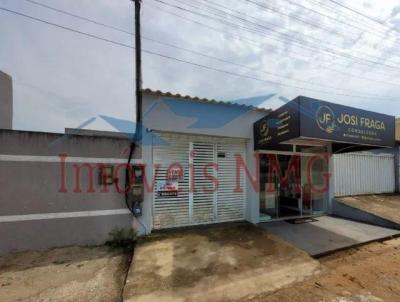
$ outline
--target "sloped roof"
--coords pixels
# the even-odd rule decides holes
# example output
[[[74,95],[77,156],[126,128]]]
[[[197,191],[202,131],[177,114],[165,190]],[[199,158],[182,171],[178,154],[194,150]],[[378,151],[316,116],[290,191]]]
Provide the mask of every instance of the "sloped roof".
[[[186,100],[193,101],[201,103],[213,104],[226,105],[248,108],[252,110],[262,111],[263,112],[268,113],[272,110],[271,109],[261,108],[249,105],[235,103],[231,102],[223,101],[212,99],[202,98],[186,95],[185,96],[177,93],[165,92],[158,90],[154,90],[147,88],[141,91],[145,94],[157,96],[168,97],[180,99],[183,101]]]

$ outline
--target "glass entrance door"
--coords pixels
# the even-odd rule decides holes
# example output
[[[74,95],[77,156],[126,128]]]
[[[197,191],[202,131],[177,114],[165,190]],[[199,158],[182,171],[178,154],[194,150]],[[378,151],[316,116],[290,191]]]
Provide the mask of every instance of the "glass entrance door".
[[[302,201],[303,215],[317,215],[326,212],[327,206],[327,202],[329,191],[328,163],[324,157],[316,155],[317,156],[302,156],[301,161],[302,197]]]
[[[260,220],[265,221],[285,217],[290,217],[301,216],[301,185],[300,158],[296,155],[268,154],[262,154],[260,161]]]
[[[260,154],[260,204],[259,209],[261,222],[277,219],[310,216],[321,214],[326,211],[328,194],[328,165],[326,160],[323,156],[315,155],[316,156],[296,154]]]

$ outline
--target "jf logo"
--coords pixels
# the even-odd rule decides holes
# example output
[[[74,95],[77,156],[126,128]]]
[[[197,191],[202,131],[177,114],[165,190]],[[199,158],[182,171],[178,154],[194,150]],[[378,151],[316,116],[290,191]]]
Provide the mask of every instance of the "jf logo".
[[[333,133],[335,131],[336,125],[335,120],[335,116],[333,111],[330,107],[326,106],[320,106],[316,112],[316,120],[317,124],[321,130],[329,134]]]
[[[267,122],[268,121],[263,121],[260,125],[259,131],[260,129],[260,134],[261,136],[266,138],[267,137],[269,132],[269,128]]]

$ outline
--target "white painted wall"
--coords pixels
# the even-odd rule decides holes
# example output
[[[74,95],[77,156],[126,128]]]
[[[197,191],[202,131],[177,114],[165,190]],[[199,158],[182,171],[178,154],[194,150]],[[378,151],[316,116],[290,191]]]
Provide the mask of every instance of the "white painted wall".
[[[196,101],[158,96],[145,94],[143,98],[143,118],[144,128],[148,128],[155,131],[159,131],[185,133],[218,136],[241,138],[250,139],[253,137],[253,123],[265,116],[268,112],[255,109],[251,109],[235,116],[235,112],[241,112],[240,106],[216,103],[214,104],[196,102]],[[233,118],[227,123],[220,127],[215,127],[211,125],[210,127],[200,127],[193,126],[199,118],[190,115],[190,110],[201,110],[203,109],[211,114],[211,110],[228,116],[232,113]],[[182,106],[185,106],[185,116],[174,113],[164,101],[170,99],[182,102]]]
[[[213,127],[193,128],[192,126],[196,121],[197,117],[184,116],[180,116],[174,113],[163,100],[168,99],[168,97],[160,97],[148,94],[145,94],[143,98],[143,109],[144,131],[150,130],[153,132],[168,132],[185,134],[204,135],[216,137],[221,136],[221,137],[242,138],[247,140],[246,160],[251,174],[255,177],[257,168],[255,163],[254,156],[253,125],[256,121],[265,116],[268,112],[255,109],[250,110],[244,113],[239,115],[221,127]],[[245,176],[246,192],[246,220],[254,223],[258,223],[259,194],[255,191]],[[189,100],[181,99],[180,102],[188,104],[194,104],[193,109],[203,109],[202,106],[208,110],[218,110],[229,115],[231,111],[235,112],[240,107],[223,104],[204,104]],[[153,200],[153,194],[145,191],[144,211],[146,227],[152,230],[151,220],[152,222],[152,213],[148,210],[152,208]],[[147,146],[143,146],[143,152],[142,157],[149,169],[149,176],[152,172],[153,159],[152,156],[152,149]],[[187,106],[187,111],[191,110],[191,106]]]

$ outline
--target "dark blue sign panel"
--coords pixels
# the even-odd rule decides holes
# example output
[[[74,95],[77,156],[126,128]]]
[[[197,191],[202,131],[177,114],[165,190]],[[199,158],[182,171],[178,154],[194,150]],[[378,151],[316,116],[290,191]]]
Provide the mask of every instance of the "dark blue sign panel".
[[[363,145],[369,145],[381,147],[393,147],[395,143],[395,117],[341,105],[303,97],[298,98],[301,119],[300,124],[300,132],[302,137],[317,138],[331,141]]]
[[[258,121],[254,125],[255,149],[262,149],[266,146],[272,147],[270,146],[278,147],[279,143],[291,139],[300,135],[298,103],[292,101],[272,112],[266,117]]]
[[[298,138],[316,140],[323,140],[337,143],[341,143],[364,146],[385,147],[393,147],[395,143],[395,117],[323,101],[304,97],[298,97],[270,114],[266,117],[255,123],[254,131],[255,145],[255,149],[266,149],[292,139]],[[288,121],[285,129],[290,129],[283,135],[279,135],[281,127],[284,126],[283,122],[279,117],[282,112],[282,110],[292,117],[286,121]],[[268,142],[263,135],[262,128],[263,124],[269,125],[270,136]],[[277,121],[276,126],[271,120]],[[275,129],[270,128],[275,126]]]

